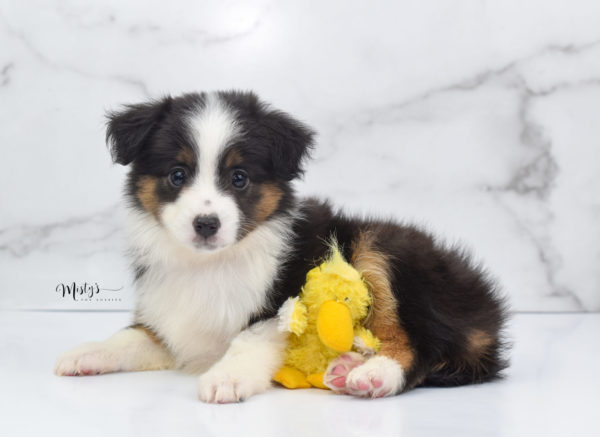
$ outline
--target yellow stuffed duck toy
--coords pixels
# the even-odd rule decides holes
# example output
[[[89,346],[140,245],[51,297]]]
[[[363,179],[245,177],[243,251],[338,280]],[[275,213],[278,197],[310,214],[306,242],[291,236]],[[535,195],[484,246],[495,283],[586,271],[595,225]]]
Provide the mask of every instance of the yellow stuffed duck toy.
[[[304,388],[315,387],[327,389],[323,381],[324,373],[331,361],[342,353],[354,350],[366,355],[374,354],[379,348],[381,342],[367,329],[360,325],[367,315],[371,304],[371,297],[368,289],[359,272],[345,261],[335,241],[331,249],[331,254],[325,262],[308,272],[306,282],[299,296],[287,300],[279,311],[279,329],[284,332],[290,332],[284,365],[272,378],[287,388]]]

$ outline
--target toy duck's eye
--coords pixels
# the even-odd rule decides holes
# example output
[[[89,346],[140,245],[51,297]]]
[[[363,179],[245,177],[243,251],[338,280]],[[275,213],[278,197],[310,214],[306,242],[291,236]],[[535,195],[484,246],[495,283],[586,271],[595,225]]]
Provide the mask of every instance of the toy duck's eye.
[[[343,300],[346,302],[350,302],[350,298],[348,297],[347,297]]]

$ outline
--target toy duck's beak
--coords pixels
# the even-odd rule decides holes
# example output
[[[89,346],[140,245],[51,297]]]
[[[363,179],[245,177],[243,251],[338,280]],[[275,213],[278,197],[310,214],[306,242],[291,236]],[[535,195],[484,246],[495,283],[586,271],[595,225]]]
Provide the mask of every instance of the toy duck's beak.
[[[353,332],[353,323],[349,308],[344,304],[332,300],[324,303],[319,310],[316,323],[318,335],[323,343],[330,348],[338,352],[346,352],[350,350],[352,346],[354,337]]]

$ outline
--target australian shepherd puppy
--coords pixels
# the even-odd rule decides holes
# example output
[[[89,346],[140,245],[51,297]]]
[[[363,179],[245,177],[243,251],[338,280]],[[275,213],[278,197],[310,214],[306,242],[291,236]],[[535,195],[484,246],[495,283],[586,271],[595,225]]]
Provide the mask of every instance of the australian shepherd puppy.
[[[372,358],[351,353],[338,358],[325,377],[333,391],[364,397],[391,396],[421,385],[452,386],[486,381],[497,377],[504,367],[502,331],[506,311],[493,283],[462,251],[442,246],[422,230],[391,221],[357,220],[335,211],[324,201],[297,198],[290,184],[303,173],[302,165],[313,144],[313,132],[307,126],[260,101],[252,92],[217,92],[182,95],[130,106],[108,115],[107,137],[114,162],[131,166],[125,186],[128,231],[137,297],[133,324],[105,341],[85,344],[60,356],[55,369],[57,375],[87,375],[121,371],[181,369],[197,373],[199,398],[206,402],[236,402],[269,389],[272,376],[282,364],[287,334],[278,330],[277,311],[288,298],[298,295],[309,271],[327,256],[331,239],[335,237],[348,261],[362,274],[374,299],[365,325],[381,340],[381,350]]]

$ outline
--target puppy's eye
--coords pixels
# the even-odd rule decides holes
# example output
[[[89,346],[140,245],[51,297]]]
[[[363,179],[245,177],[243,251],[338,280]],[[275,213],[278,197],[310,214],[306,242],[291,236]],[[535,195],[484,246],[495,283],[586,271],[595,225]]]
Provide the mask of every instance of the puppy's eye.
[[[239,190],[246,188],[249,182],[249,179],[247,174],[244,170],[238,169],[239,170],[235,170],[232,174],[232,179],[231,184],[237,189],[241,189]]]
[[[180,187],[185,183],[187,175],[185,169],[181,168],[174,168],[169,175],[169,180],[172,185],[176,187]]]

